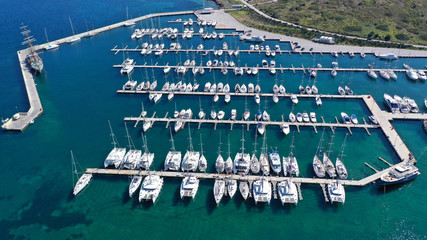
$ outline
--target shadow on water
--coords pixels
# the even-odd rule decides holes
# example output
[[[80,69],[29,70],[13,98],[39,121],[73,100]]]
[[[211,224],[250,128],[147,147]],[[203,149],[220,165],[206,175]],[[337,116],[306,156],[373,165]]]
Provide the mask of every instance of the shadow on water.
[[[217,207],[214,197],[213,191],[208,191],[208,192],[206,196],[206,210],[208,214],[209,215],[210,215],[214,212]]]

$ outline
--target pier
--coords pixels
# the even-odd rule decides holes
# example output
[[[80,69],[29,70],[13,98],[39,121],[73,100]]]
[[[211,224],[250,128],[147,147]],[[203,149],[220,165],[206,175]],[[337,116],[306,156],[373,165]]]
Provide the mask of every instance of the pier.
[[[381,70],[392,70],[395,72],[404,72],[408,69],[380,69],[358,68],[317,68],[313,67],[312,69],[318,71],[331,71],[335,69],[336,71],[349,72],[367,72],[368,70],[372,70],[378,72]],[[183,66],[188,69],[195,68],[202,68],[206,70],[223,70],[221,69],[233,70],[239,66],[231,67],[230,66],[226,67],[222,66],[222,67],[217,66],[215,67],[211,66],[196,65],[192,66]],[[142,65],[132,65],[136,68],[144,68],[163,69],[167,66],[176,71],[181,65],[148,65],[146,63]],[[305,72],[308,68],[300,67],[284,67],[274,67],[275,70],[280,71],[291,71],[295,72],[297,71],[301,71]],[[264,70],[268,71],[272,68],[268,67],[260,67],[252,66],[257,68],[259,71]],[[113,65],[114,68],[121,68],[125,65],[119,64],[117,65]],[[247,69],[247,67],[242,67],[243,69]],[[419,70],[425,71],[423,68]]]
[[[28,99],[30,107],[27,112],[19,112],[19,119],[14,119],[12,118],[6,122],[2,125],[2,129],[12,131],[22,131],[38,117],[43,113],[43,109],[41,103],[38,93],[33,75],[29,67],[26,62],[27,55],[30,53],[29,48],[24,50],[18,51],[18,56],[26,90],[27,91]]]
[[[218,178],[225,179],[233,179],[239,181],[243,181],[254,182],[264,176],[269,182],[279,182],[287,180],[291,180],[297,184],[315,184],[324,185],[329,184],[335,181],[338,181],[345,186],[362,187],[372,183],[380,178],[385,173],[399,165],[407,163],[406,162],[402,162],[359,180],[343,180],[320,178],[309,178],[293,177],[271,176],[249,175],[224,174],[212,173],[190,172],[161,171],[132,170],[111,169],[93,168],[87,168],[85,173],[97,175],[106,175],[141,176],[156,175],[169,178],[183,178],[189,175],[195,176],[199,179],[214,180]]]

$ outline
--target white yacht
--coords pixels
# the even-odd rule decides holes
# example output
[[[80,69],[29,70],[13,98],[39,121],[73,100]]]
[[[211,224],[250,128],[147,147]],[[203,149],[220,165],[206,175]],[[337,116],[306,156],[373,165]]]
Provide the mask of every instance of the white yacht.
[[[198,179],[194,176],[187,176],[183,178],[182,183],[180,189],[180,196],[182,200],[185,197],[190,197],[194,199],[195,196],[197,192],[199,185],[199,179]]]
[[[375,71],[371,69],[367,71],[367,72],[369,76],[370,77],[374,79],[377,79],[378,77],[378,76],[375,72]]]
[[[294,114],[291,112],[290,111],[289,118],[290,123],[291,122],[295,122],[296,121],[296,117],[295,114]]]
[[[335,203],[333,202],[338,202],[344,204],[345,202],[345,191],[343,185],[342,185],[337,181],[335,181],[328,184],[328,194],[331,204]]]
[[[263,144],[261,150],[262,150],[260,156],[260,162],[259,160],[260,168],[261,170],[264,175],[269,175],[270,173],[270,165],[268,159],[267,153],[267,149],[266,136],[268,134],[264,134],[263,140]]]
[[[293,183],[291,179],[290,179],[278,183],[277,186],[278,191],[282,205],[283,205],[286,203],[292,203],[296,205],[298,204],[298,195],[297,188],[295,183]]]
[[[138,189],[142,181],[142,176],[134,176],[131,181],[131,182],[129,186],[129,197],[131,198],[136,190]]]
[[[226,189],[225,188],[225,181],[222,179],[216,179],[214,185],[213,192],[215,201],[217,205],[219,204],[221,200],[224,195]]]
[[[310,122],[310,120],[309,116],[307,112],[304,112],[302,115],[303,121],[306,123]]]
[[[263,135],[265,131],[265,125],[261,123],[258,123],[257,126],[257,130],[260,135]]]
[[[290,97],[293,104],[297,104],[298,103],[298,99],[296,95],[292,94],[291,93],[291,97]]]
[[[346,113],[342,112],[341,111],[341,115],[343,122],[343,123],[347,124],[351,124],[351,119]]]
[[[322,106],[322,101],[320,97],[321,96],[316,96],[315,101],[316,99],[316,105],[318,106]]]
[[[385,79],[388,80],[390,80],[390,75],[387,73],[388,72],[382,69],[378,72],[380,72],[380,76]]]
[[[233,197],[235,194],[237,190],[237,180],[233,179],[227,181],[227,191],[230,198],[234,198]]]
[[[164,179],[157,175],[150,175],[146,177],[145,178],[142,183],[139,195],[139,201],[141,202],[144,200],[148,201],[151,200],[153,204],[155,203],[158,197],[163,186]]]
[[[338,88],[338,93],[341,95],[345,95],[346,91],[345,93],[344,87],[343,89],[340,85]]]
[[[264,177],[260,178],[262,179],[256,180],[253,184],[253,197],[256,205],[259,202],[267,202],[269,205],[271,200],[272,188],[271,183]]]
[[[419,111],[419,110],[418,106],[414,100],[407,97],[403,97],[403,100],[409,105],[410,109],[411,112],[414,113],[418,113]]]
[[[398,102],[389,95],[388,94],[384,94],[384,100],[386,101],[387,105],[392,112],[393,113],[399,113],[400,111],[400,110]]]
[[[411,68],[407,70],[406,69],[406,74],[411,80],[415,80],[415,81],[419,79],[419,77],[416,70],[415,70]]]
[[[345,84],[345,88],[343,89],[345,89],[345,93],[348,95],[353,95],[354,93],[350,87],[346,85]]]
[[[106,158],[104,162],[104,167],[106,168],[109,166],[113,166],[116,168],[118,168],[122,162],[126,153],[126,148],[120,148],[120,146],[118,146],[117,140],[114,134],[111,126],[110,121],[108,121],[110,129],[111,134],[110,135],[112,138],[112,143],[114,147],[113,148],[110,152]]]
[[[285,123],[281,125],[281,130],[283,134],[288,135],[290,132],[290,127],[288,123]]]
[[[418,79],[425,81],[427,79],[426,72],[425,74],[424,70],[419,70],[417,71],[418,77]]]
[[[188,126],[189,132],[189,150],[187,150],[186,154],[185,154],[183,159],[181,169],[182,167],[182,171],[196,171],[199,163],[200,156],[200,152],[195,152],[193,148],[191,135],[190,126],[191,125]]]
[[[276,174],[279,175],[282,169],[282,167],[279,154],[277,151],[273,151],[268,153],[271,167]]]
[[[382,54],[378,55],[379,60],[380,59],[391,60],[396,60],[399,58],[393,53],[388,53],[386,54]]]

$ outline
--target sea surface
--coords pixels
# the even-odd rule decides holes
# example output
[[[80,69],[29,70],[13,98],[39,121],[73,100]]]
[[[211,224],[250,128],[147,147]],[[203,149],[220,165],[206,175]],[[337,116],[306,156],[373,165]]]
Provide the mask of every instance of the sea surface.
[[[410,183],[385,189],[370,185],[362,188],[346,187],[346,202],[344,206],[325,203],[321,188],[316,185],[302,185],[303,200],[296,206],[281,206],[280,200],[272,200],[270,205],[255,205],[252,199],[244,201],[238,192],[232,200],[225,197],[216,208],[213,197],[213,180],[202,180],[195,200],[180,200],[179,194],[180,179],[165,179],[163,189],[155,205],[138,203],[137,199],[128,197],[129,178],[122,176],[95,176],[89,186],[76,197],[72,196],[73,182],[70,154],[72,150],[82,170],[94,167],[102,167],[104,159],[112,148],[108,124],[109,120],[121,146],[127,145],[124,117],[140,115],[142,104],[149,115],[163,116],[168,112],[191,108],[196,116],[201,106],[208,115],[211,110],[224,110],[228,119],[231,109],[236,109],[239,117],[248,107],[252,118],[258,109],[269,111],[273,120],[287,119],[290,112],[316,112],[319,120],[321,115],[329,123],[344,112],[368,119],[369,111],[361,100],[323,100],[323,106],[317,107],[313,99],[302,99],[294,108],[288,98],[283,98],[275,105],[270,97],[257,106],[253,98],[233,97],[229,104],[224,104],[222,96],[216,104],[208,97],[177,96],[169,103],[165,96],[155,106],[146,95],[119,95],[115,93],[128,79],[111,66],[129,56],[139,64],[164,63],[175,64],[190,59],[206,62],[214,57],[183,53],[179,54],[171,53],[158,58],[141,56],[138,52],[116,55],[109,50],[116,46],[133,48],[151,39],[146,37],[138,41],[129,39],[135,28],[119,28],[70,45],[63,45],[57,50],[41,53],[46,70],[35,78],[44,110],[44,114],[22,133],[0,132],[0,234],[3,239],[185,239],[425,239],[427,235],[426,175],[427,171],[427,136],[420,121],[394,121],[393,125],[418,160],[418,166],[422,174]],[[76,33],[107,25],[126,19],[126,5],[132,17],[158,12],[198,9],[202,7],[202,1],[121,1],[115,0],[93,1],[21,1],[4,2],[1,9],[0,42],[0,117],[10,117],[17,111],[26,111],[29,106],[16,53],[21,47],[20,23],[26,23],[40,43],[46,42],[44,26],[51,41],[68,36],[71,32],[68,16],[72,19]],[[207,81],[229,83],[233,89],[235,84],[260,83],[263,92],[270,92],[275,83],[284,84],[288,92],[297,92],[299,85],[316,84],[321,93],[336,94],[338,86],[350,85],[356,94],[372,94],[381,108],[386,109],[383,99],[384,92],[414,98],[422,112],[426,111],[423,102],[427,92],[426,82],[410,82],[404,73],[398,73],[398,80],[370,79],[365,72],[340,73],[333,79],[329,72],[321,72],[315,81],[300,72],[279,72],[274,76],[263,70],[258,76],[235,77],[231,70],[226,77],[220,71],[208,72],[196,78],[202,88]],[[195,150],[199,150],[202,139],[204,153],[208,161],[208,172],[214,172],[219,141],[223,157],[228,157],[227,143],[229,138],[231,157],[241,150],[243,134],[245,152],[260,151],[262,140],[259,136],[255,139],[256,127],[242,130],[241,126],[218,125],[216,132],[211,125],[202,125],[199,131],[194,124],[173,135],[177,149],[184,154],[188,147],[190,133]],[[344,160],[351,179],[360,179],[374,173],[363,164],[368,163],[379,170],[388,167],[376,158],[381,157],[394,164],[400,160],[380,130],[371,130],[371,137],[364,130],[352,129],[353,134],[348,136]],[[284,137],[277,127],[267,127],[268,150],[277,149],[281,156],[288,156],[294,134],[294,149],[303,177],[313,177],[312,160],[320,139],[322,128],[317,135],[312,128],[302,128],[299,134],[294,127],[290,135]],[[423,68],[427,62],[426,58],[403,58],[392,62],[380,61],[370,54],[364,59],[357,55],[353,58],[340,55],[337,60],[329,55],[285,54],[275,56],[276,65],[313,67],[319,64],[329,68],[332,61],[338,61],[340,67],[365,68],[370,64],[386,68],[402,68],[403,62],[415,68]],[[169,131],[163,123],[157,123],[146,133],[149,150],[156,155],[151,170],[161,170],[166,155],[170,148]],[[162,70],[135,69],[132,78],[138,81],[158,79],[158,89],[167,81],[193,82],[194,78],[190,70],[183,78],[171,73],[165,77]],[[168,22],[179,17],[164,17],[137,23],[137,27],[175,27],[183,31],[182,25]],[[242,66],[261,65],[264,54],[241,54],[231,59]],[[333,162],[338,154],[348,130],[337,128],[333,143],[328,146]],[[204,46],[220,48],[225,40],[232,48],[249,49],[249,44],[241,43],[237,38],[227,37],[222,41],[207,41]],[[133,123],[127,123],[135,148],[142,149],[141,124],[134,129]],[[195,48],[203,41],[196,36],[189,40],[178,40],[186,48]],[[282,49],[289,49],[289,44],[267,41],[264,45],[280,44]],[[329,140],[332,133],[329,128],[325,130],[325,143]],[[165,39],[160,42],[169,47],[170,41]],[[206,6],[213,6],[212,2],[206,2]]]

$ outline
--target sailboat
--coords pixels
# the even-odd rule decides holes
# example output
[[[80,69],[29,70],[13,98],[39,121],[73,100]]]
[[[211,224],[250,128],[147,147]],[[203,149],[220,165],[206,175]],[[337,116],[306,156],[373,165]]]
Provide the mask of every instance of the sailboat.
[[[74,176],[75,178],[75,175],[78,180],[76,184],[74,186],[73,193],[75,197],[83,188],[87,186],[90,181],[92,177],[92,174],[88,173],[85,173],[80,176],[77,168],[78,163],[76,163],[76,161],[74,158],[73,152],[71,150],[71,155],[73,178],[73,182],[75,181]]]
[[[180,167],[181,163],[181,157],[182,155],[180,151],[176,151],[175,148],[174,141],[171,128],[170,129],[169,128],[170,132],[171,149],[168,153],[165,160],[164,166],[165,170],[169,170],[178,171]]]
[[[269,158],[271,166],[271,167],[276,174],[279,175],[282,169],[282,167],[279,154],[276,149],[273,151],[268,153]]]
[[[219,204],[221,200],[224,195],[226,189],[225,186],[225,181],[226,180],[217,178],[215,181],[213,190],[214,196],[215,201],[217,205]]]
[[[313,168],[315,173],[317,177],[325,177],[326,172],[325,169],[325,168],[319,157],[320,155],[321,157],[322,150],[322,146],[325,129],[324,128],[317,148],[313,161]]]
[[[249,185],[247,181],[240,181],[239,184],[239,189],[242,196],[245,201],[248,197],[249,193]]]
[[[289,156],[283,159],[284,165],[283,170],[288,172],[290,176],[294,175],[298,177],[300,172],[299,169],[298,163],[293,153],[294,143],[294,139],[295,135],[293,135],[292,142],[290,147],[290,151]],[[285,169],[285,162],[289,163],[287,164],[287,169]],[[285,175],[286,177],[286,174]]]
[[[260,167],[263,174],[267,176],[270,172],[270,168],[268,160],[267,153],[266,136],[267,134],[265,133],[263,138],[263,142],[261,150],[260,158]]]
[[[227,191],[230,198],[234,198],[233,197],[235,194],[237,190],[237,180],[233,179],[231,179],[227,181]]]
[[[46,27],[44,28],[47,42],[47,46],[44,47],[45,50],[50,50],[54,49],[59,48],[59,45],[54,43],[49,42],[47,32]]]
[[[137,166],[137,168],[142,168],[146,170],[148,170],[152,163],[154,159],[154,153],[150,153],[148,148],[146,135],[145,137],[141,131],[142,136],[144,153],[143,153]]]
[[[347,145],[345,145],[348,134],[346,134],[345,138],[341,147],[341,151],[340,156],[336,158],[336,168],[338,176],[341,179],[347,179],[348,175],[347,169],[346,168],[342,161],[344,156],[344,147]]]
[[[225,170],[227,174],[231,173],[233,170],[233,162],[230,155],[230,139],[228,135],[228,157],[226,161],[225,162]]]
[[[250,112],[248,108],[247,107],[247,99],[245,96],[245,111],[242,118],[244,118],[242,119],[246,121],[248,120],[250,116]]]
[[[104,167],[106,168],[109,166],[113,166],[116,168],[118,168],[122,162],[126,153],[126,148],[120,148],[120,147],[114,134],[109,120],[108,122],[110,129],[111,134],[110,135],[112,138],[112,143],[114,147],[113,148],[110,152],[106,158],[104,162]]]
[[[188,124],[189,134],[189,150],[187,150],[186,154],[185,154],[183,159],[181,169],[182,167],[182,171],[196,171],[199,163],[200,156],[200,152],[195,152],[193,148],[191,134],[190,128],[190,124]]]
[[[256,155],[257,149],[256,151],[257,139],[257,135],[255,132],[255,136],[254,147],[250,163],[250,168],[252,173],[257,174],[259,173],[260,169],[260,164],[258,159]]]
[[[220,134],[220,139],[218,147],[218,156],[216,160],[215,166],[218,173],[222,173],[225,169],[225,164],[222,156],[221,155],[221,131]]]
[[[200,141],[201,151],[201,155],[199,161],[199,171],[203,172],[206,171],[207,167],[207,161],[203,153],[203,145],[202,140],[202,136],[200,133]]]
[[[127,27],[134,26],[135,24],[135,22],[129,20],[128,11],[128,7],[126,7],[126,20],[123,24],[123,26]]]
[[[333,178],[337,176],[334,165],[333,164],[329,157],[330,152],[331,154],[330,145],[333,145],[333,141],[334,135],[333,133],[332,135],[329,142],[328,142],[327,146],[323,155],[323,164],[325,168],[325,169],[329,176]]]
[[[242,151],[236,154],[234,161],[234,166],[233,170],[235,174],[242,174],[246,175],[249,173],[250,167],[250,158],[249,154],[244,152],[245,148],[244,147],[244,141],[245,143],[244,136],[244,130],[242,125],[242,140],[241,138],[242,145],[241,149]]]
[[[69,20],[73,35],[67,40],[67,43],[73,43],[78,41],[81,40],[81,37],[76,36],[74,30],[72,22],[70,17],[69,16]]]
[[[131,198],[135,192],[139,187],[142,181],[142,176],[138,175],[133,177],[132,176],[131,184],[130,182],[129,189],[129,197]]]

